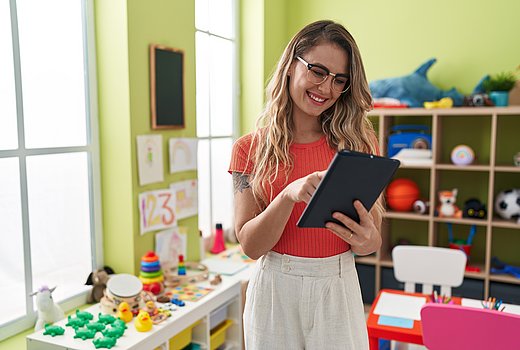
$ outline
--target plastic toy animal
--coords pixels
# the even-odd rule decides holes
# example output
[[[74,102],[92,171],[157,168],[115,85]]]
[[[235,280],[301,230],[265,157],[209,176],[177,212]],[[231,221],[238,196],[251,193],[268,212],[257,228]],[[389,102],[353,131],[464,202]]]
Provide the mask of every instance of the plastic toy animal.
[[[71,328],[77,329],[84,326],[89,323],[89,320],[77,317],[73,318],[72,318],[70,314],[68,317],[68,321],[66,324],[66,326],[73,327]]]
[[[424,63],[412,73],[406,76],[377,80],[370,83],[370,88],[373,98],[394,98],[411,107],[422,107],[424,102],[441,100],[442,98],[449,97],[453,100],[453,106],[462,106],[464,101],[464,96],[454,88],[447,91],[443,91],[432,84],[427,78],[427,72],[437,60],[433,58]],[[489,77],[485,76],[476,86],[473,93],[483,93],[482,82]]]
[[[462,218],[462,212],[455,204],[458,191],[457,189],[454,189],[450,191],[440,191],[438,195],[439,195],[439,200],[441,204],[439,205],[438,210],[438,217],[447,217]]]
[[[35,292],[30,294],[30,296],[36,296],[36,302],[38,313],[37,320],[35,326],[35,331],[39,330],[43,328],[45,324],[51,324],[64,318],[64,313],[62,309],[54,302],[52,297],[52,293],[56,288],[55,286],[51,289],[44,285]]]
[[[90,313],[86,311],[80,311],[78,308],[75,313],[76,313],[76,317],[82,319],[82,320],[86,320],[88,321],[93,320],[93,318],[94,316]]]
[[[133,318],[133,315],[131,311],[130,312],[130,307],[128,303],[127,302],[123,302],[119,304],[118,309],[116,316],[117,317],[121,320],[126,323],[130,322]]]
[[[149,315],[146,311],[141,310],[137,316],[134,322],[135,327],[137,331],[142,332],[146,332],[151,330],[153,325],[152,321]]]
[[[53,337],[57,335],[63,335],[65,331],[65,329],[59,326],[57,326],[46,324],[45,326],[45,330],[43,333],[43,335],[50,335]]]
[[[112,326],[113,327],[106,328],[102,333],[105,337],[120,338],[124,333],[125,329],[120,327],[116,327]]]
[[[98,331],[87,329],[89,328],[77,328],[79,329],[75,329],[75,332],[74,339],[79,338],[83,340],[89,339],[93,339],[95,336],[97,332]]]
[[[116,342],[116,339],[111,337],[105,337],[101,338],[95,339],[94,338],[93,343],[96,349],[101,348],[106,348],[110,349],[115,346]]]

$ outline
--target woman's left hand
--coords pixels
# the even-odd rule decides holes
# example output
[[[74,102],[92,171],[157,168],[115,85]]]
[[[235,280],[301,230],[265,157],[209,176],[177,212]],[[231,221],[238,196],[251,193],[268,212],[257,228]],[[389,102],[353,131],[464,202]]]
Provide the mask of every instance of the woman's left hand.
[[[375,224],[374,219],[371,213],[369,213],[360,201],[356,199],[354,206],[360,219],[360,223],[359,224],[347,216],[339,212],[334,212],[332,217],[342,223],[345,227],[333,222],[326,222],[326,228],[351,245],[353,252],[359,255],[368,255],[378,250],[381,245],[381,236]]]

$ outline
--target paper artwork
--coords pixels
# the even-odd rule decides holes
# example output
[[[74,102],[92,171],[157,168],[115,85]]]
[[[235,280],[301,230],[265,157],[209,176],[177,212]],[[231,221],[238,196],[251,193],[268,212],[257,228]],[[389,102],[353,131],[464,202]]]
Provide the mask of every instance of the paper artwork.
[[[194,138],[170,138],[169,141],[169,150],[170,172],[171,173],[193,170],[197,170],[197,144],[198,140]]]
[[[198,211],[198,182],[195,178],[191,180],[183,181],[174,183],[170,185],[170,188],[174,194],[175,198],[175,206],[174,210],[177,216],[177,219],[181,219],[196,215],[197,215]]]
[[[163,172],[162,135],[137,135],[137,142],[138,169],[139,179],[139,184],[142,186],[148,184],[160,182],[164,181]]]

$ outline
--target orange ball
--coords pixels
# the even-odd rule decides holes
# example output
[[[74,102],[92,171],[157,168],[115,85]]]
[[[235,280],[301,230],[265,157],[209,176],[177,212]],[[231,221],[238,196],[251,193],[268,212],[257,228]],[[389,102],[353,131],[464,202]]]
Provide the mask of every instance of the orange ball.
[[[399,178],[392,181],[388,186],[386,192],[387,199],[387,203],[390,209],[403,212],[412,211],[413,207],[413,203],[420,198],[420,191],[418,185],[413,181],[409,179],[403,178]]]

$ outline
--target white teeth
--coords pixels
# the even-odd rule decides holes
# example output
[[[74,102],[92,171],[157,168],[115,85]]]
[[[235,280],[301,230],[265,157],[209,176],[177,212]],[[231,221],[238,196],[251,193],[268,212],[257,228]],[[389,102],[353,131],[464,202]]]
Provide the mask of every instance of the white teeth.
[[[310,93],[308,94],[310,98],[317,102],[321,103],[325,101],[325,99],[320,98]]]

